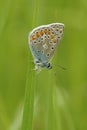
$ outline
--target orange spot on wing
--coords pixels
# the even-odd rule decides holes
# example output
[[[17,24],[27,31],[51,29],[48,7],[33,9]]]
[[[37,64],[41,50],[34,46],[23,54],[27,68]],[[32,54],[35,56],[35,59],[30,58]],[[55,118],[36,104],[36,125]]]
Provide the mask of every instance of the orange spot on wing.
[[[56,45],[57,42],[57,39],[53,39],[53,41]]]
[[[51,34],[51,38],[53,39],[55,37],[54,34]]]
[[[44,31],[42,29],[40,32],[40,35],[43,35],[44,33]]]
[[[48,32],[46,33],[50,34],[52,33],[48,30]]]
[[[40,37],[40,33],[38,32],[36,32],[36,37]]]
[[[47,29],[45,29],[44,31],[45,35],[47,33]]]
[[[36,38],[37,37],[33,36],[31,37],[31,41],[35,40]]]

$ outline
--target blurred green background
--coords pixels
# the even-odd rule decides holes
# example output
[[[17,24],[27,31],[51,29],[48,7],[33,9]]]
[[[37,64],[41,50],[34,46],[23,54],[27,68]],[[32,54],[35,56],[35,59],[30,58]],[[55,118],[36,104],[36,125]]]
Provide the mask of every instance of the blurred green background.
[[[34,14],[34,10],[36,7],[35,0],[0,0],[0,130],[19,130],[21,123],[22,114],[21,114],[23,103],[25,91],[26,81],[26,76],[28,65],[29,63],[33,67],[28,69],[32,70],[34,67],[30,61],[33,60],[28,44],[28,35],[31,30],[35,27],[41,25],[57,22],[65,23],[65,27],[64,36],[62,42],[59,47],[53,60],[52,65],[54,62],[67,68],[66,72],[59,68],[55,68],[55,65],[53,71],[57,73],[54,77],[55,81],[55,85],[58,89],[56,95],[54,99],[58,98],[60,109],[59,114],[56,118],[59,118],[60,115],[59,123],[60,127],[55,127],[55,130],[87,130],[87,1],[85,0],[39,0],[38,7],[38,12],[36,21],[33,21]],[[47,70],[44,70],[43,74],[38,76],[38,82],[37,86],[40,93],[39,94],[43,91],[45,92],[46,87],[48,79],[47,74]],[[41,124],[40,125],[38,120],[35,125],[33,130],[46,130],[41,128]],[[63,107],[63,103],[66,104],[67,107]],[[42,86],[41,83],[46,83]],[[43,94],[43,101],[45,95]],[[64,110],[60,108],[65,108]],[[60,122],[61,119],[61,126]]]

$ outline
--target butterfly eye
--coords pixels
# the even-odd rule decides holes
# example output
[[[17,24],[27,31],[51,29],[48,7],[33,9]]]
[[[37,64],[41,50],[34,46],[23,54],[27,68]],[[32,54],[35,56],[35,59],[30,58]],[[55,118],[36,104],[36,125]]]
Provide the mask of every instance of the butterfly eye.
[[[50,63],[48,63],[46,67],[48,68],[46,69],[52,69],[52,67]]]
[[[51,67],[50,66],[50,63],[48,63],[47,68]]]

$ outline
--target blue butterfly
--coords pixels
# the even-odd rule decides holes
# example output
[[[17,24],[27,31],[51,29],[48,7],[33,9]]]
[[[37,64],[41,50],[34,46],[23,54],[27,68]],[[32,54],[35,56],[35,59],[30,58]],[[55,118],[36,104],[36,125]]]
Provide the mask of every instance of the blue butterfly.
[[[64,30],[64,24],[60,23],[51,23],[53,24],[43,25],[38,27],[32,30],[29,35],[29,44],[31,52],[34,58],[35,68],[35,69],[39,69],[40,67],[40,70],[45,67],[48,69],[51,69],[52,67],[51,63],[50,63],[52,58],[53,58],[55,51],[56,53],[57,47],[58,47],[61,40],[63,36]]]

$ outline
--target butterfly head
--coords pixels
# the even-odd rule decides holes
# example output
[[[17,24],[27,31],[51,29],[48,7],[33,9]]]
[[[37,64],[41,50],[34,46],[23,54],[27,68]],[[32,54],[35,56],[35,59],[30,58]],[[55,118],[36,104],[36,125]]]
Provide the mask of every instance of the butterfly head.
[[[52,69],[52,66],[50,62],[42,63],[41,62],[37,60],[36,62],[35,60],[35,63],[37,67],[36,68],[38,69],[40,65],[40,69],[47,68],[48,70]]]

